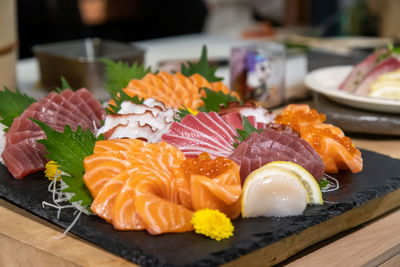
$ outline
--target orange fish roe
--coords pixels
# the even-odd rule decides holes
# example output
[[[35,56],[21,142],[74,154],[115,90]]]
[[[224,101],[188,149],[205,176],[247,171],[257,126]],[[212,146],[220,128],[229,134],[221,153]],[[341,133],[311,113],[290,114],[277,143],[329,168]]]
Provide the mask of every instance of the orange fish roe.
[[[182,163],[181,168],[183,168],[186,178],[190,178],[190,175],[193,174],[203,175],[212,178],[214,178],[225,172],[232,167],[233,162],[229,158],[219,157],[215,159],[211,159],[208,153],[203,152],[196,158],[188,158]]]
[[[320,114],[314,109],[309,108],[307,109],[295,109],[293,110],[289,107],[294,105],[289,105],[280,115],[276,116],[275,121],[278,123],[285,124],[289,126],[293,129],[299,132],[300,132],[302,125],[312,123],[322,123],[326,120],[326,116],[324,114]]]
[[[352,142],[351,139],[345,136],[344,137],[340,137],[336,135],[333,134],[330,129],[327,128],[323,129],[319,129],[314,127],[314,125],[309,125],[305,131],[309,131],[312,135],[311,140],[310,138],[310,143],[316,151],[319,151],[321,147],[321,139],[326,137],[334,139],[335,141],[339,143],[351,154],[355,154],[357,151]]]
[[[350,169],[354,173],[361,171],[363,164],[360,151],[354,146],[350,138],[346,137],[341,129],[332,125],[323,123],[326,119],[325,114],[319,114],[316,110],[311,108],[307,105],[291,104],[286,107],[282,112],[282,113],[275,118],[275,122],[287,125],[296,131],[300,133],[301,138],[308,142],[317,152],[320,155],[326,166],[325,171],[329,173],[336,173],[342,169]]]

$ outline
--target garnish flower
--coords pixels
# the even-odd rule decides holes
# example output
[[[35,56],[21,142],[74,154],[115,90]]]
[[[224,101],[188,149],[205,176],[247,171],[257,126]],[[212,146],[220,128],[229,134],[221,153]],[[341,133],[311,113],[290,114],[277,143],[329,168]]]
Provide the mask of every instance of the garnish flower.
[[[46,164],[45,168],[45,172],[44,170],[45,175],[49,180],[53,180],[55,179],[60,180],[60,176],[61,172],[58,168],[61,167],[54,161],[50,161]]]
[[[194,227],[196,233],[202,234],[218,241],[222,240],[233,236],[234,227],[232,224],[230,219],[223,213],[217,210],[207,209],[202,209],[195,212],[191,221]]]

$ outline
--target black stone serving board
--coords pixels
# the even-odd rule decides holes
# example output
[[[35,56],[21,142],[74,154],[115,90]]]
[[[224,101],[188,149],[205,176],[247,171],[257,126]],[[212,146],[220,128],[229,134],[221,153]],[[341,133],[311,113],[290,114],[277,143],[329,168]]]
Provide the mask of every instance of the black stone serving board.
[[[327,117],[327,122],[339,127],[346,132],[371,134],[400,136],[400,114],[390,114],[367,111],[343,105],[333,101],[318,93],[313,93],[315,107],[319,113],[324,113]]]
[[[335,176],[340,180],[340,190],[324,194],[322,198],[330,202],[320,206],[309,206],[302,216],[279,218],[269,218],[237,219],[233,221],[235,228],[234,236],[230,239],[218,242],[190,232],[181,234],[166,234],[158,236],[152,236],[143,231],[122,232],[114,230],[112,226],[98,217],[82,215],[71,231],[78,236],[121,257],[140,265],[149,266],[213,266],[229,262],[249,253],[268,246],[292,235],[297,234],[308,228],[333,218],[362,205],[374,199],[382,197],[389,193],[400,189],[400,161],[371,151],[362,150],[364,162],[364,170],[356,175],[345,171]],[[31,175],[22,180],[15,180],[4,166],[0,166],[0,197],[5,199],[65,229],[73,220],[73,211],[63,210],[58,221],[56,210],[48,207],[42,208],[41,201],[50,201],[51,197],[47,190],[49,182],[41,172]]]

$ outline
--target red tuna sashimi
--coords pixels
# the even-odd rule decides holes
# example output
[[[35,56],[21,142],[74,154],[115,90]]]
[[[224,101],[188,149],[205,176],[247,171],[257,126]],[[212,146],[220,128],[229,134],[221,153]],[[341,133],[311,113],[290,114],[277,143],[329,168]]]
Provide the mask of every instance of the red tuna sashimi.
[[[84,88],[82,88],[74,92],[70,90],[64,90],[62,93],[63,96],[68,99],[71,103],[75,105],[93,122],[95,122],[96,127],[99,128],[101,127],[101,123],[105,118],[106,115],[105,110],[98,101],[94,98],[93,98],[88,90]],[[91,105],[88,105],[90,101]],[[98,105],[96,104],[100,104],[100,106]]]
[[[390,56],[390,52],[386,49],[380,49],[374,53],[369,56],[364,60],[354,67],[353,69],[343,82],[340,84],[339,89],[352,93],[356,91],[357,88],[366,77],[378,64],[383,61],[379,59],[385,55]]]
[[[104,108],[98,100],[94,97],[92,93],[90,93],[87,89],[83,88],[82,88],[77,91],[74,93],[78,96],[83,99],[84,102],[86,102],[92,111],[93,113],[100,122],[105,120],[106,116],[106,113]]]
[[[285,132],[280,132],[266,127],[261,133],[253,133],[243,142],[239,145],[229,157],[231,159],[241,166],[240,174],[242,183],[251,172],[272,161],[290,161],[299,164],[311,173],[317,181],[322,178],[325,169],[325,165],[320,157],[309,144],[295,135]]]
[[[63,132],[65,125],[70,125],[71,129],[75,129],[79,126],[90,129],[94,132],[94,126],[90,119],[77,109],[77,106],[61,95],[54,93],[50,93],[46,98],[34,103],[23,112],[20,117],[15,119],[6,135],[6,146],[2,154],[2,157],[7,167],[11,173],[16,179],[20,179],[29,174],[43,169],[47,161],[44,156],[45,152],[45,147],[35,141],[39,139],[43,139],[44,134],[38,125],[31,121],[30,118],[39,120],[47,124],[54,129]],[[98,101],[97,106],[92,99],[85,93],[85,98],[92,102],[92,106],[97,107],[102,105]],[[99,116],[102,116],[100,111],[98,111]],[[103,108],[104,116],[105,112]]]
[[[358,87],[355,92],[355,94],[360,95],[367,95],[370,89],[371,84],[378,79],[378,77],[385,73],[393,71],[400,69],[400,62],[397,58],[393,57],[390,58],[382,62],[371,71]]]
[[[17,179],[21,179],[27,175],[41,170],[44,168],[46,161],[44,157],[44,153],[45,149],[43,145],[38,143],[35,138],[29,138],[15,144],[10,145],[3,151],[2,156],[5,164],[12,175]]]
[[[237,134],[235,130],[222,120],[218,114],[214,112],[208,113],[200,113],[195,116],[191,115],[188,115],[183,118],[181,122],[174,122],[169,129],[167,133],[162,135],[161,140],[177,147],[188,157],[197,157],[200,153],[205,152],[209,153],[212,158],[223,156],[226,157],[233,152],[233,148],[234,138]]]

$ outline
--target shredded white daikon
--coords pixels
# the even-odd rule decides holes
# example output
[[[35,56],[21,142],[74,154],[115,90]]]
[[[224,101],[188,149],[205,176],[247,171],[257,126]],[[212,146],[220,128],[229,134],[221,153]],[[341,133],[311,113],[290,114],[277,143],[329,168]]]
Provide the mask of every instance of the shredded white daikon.
[[[322,189],[321,190],[322,193],[330,192],[338,190],[340,188],[339,181],[335,178],[325,173],[324,176],[325,179],[329,182],[327,186]]]
[[[57,219],[60,219],[61,210],[68,208],[72,208],[75,209],[74,215],[75,217],[73,221],[63,233],[62,235],[58,236],[53,237],[59,239],[65,237],[67,233],[71,230],[78,220],[81,214],[83,213],[87,215],[93,215],[87,208],[80,205],[80,202],[74,202],[70,203],[68,202],[72,197],[74,193],[66,193],[62,191],[68,186],[62,181],[61,176],[62,172],[57,169],[55,179],[51,181],[48,187],[48,191],[52,194],[52,198],[53,204],[45,201],[42,202],[42,207],[48,206],[57,209]]]

